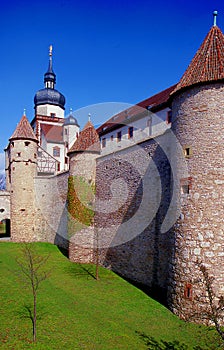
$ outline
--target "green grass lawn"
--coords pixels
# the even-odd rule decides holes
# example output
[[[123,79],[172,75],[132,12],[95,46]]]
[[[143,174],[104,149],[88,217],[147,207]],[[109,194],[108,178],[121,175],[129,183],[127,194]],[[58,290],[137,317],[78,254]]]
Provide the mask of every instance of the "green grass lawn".
[[[1,298],[0,315],[0,349],[66,349],[111,350],[126,349],[130,350],[149,349],[194,349],[200,345],[200,349],[218,349],[218,342],[215,331],[205,327],[184,322],[180,320],[165,308],[150,298],[142,292],[110,271],[100,268],[100,280],[96,281],[90,274],[94,274],[94,265],[80,265],[69,262],[67,258],[63,256],[56,246],[44,243],[34,243],[40,254],[50,254],[46,267],[52,271],[49,278],[42,282],[38,295],[38,311],[39,319],[37,323],[37,343],[32,345],[32,324],[25,311],[25,306],[31,305],[32,301],[31,295],[28,289],[24,287],[13,272],[17,267],[15,259],[19,254],[21,245],[15,243],[7,242],[1,242],[0,247],[1,255],[0,259],[1,277],[0,282],[1,286],[0,293]],[[155,344],[149,346],[145,345],[147,340]],[[169,347],[164,342],[170,342],[174,347]],[[174,346],[175,342],[186,346]]]

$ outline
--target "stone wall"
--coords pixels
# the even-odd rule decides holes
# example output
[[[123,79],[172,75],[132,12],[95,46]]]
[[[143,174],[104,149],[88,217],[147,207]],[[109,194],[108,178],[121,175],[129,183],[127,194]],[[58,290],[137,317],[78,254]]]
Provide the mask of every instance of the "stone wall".
[[[165,302],[169,276],[169,266],[173,243],[172,228],[167,225],[167,231],[162,232],[161,227],[165,219],[170,204],[171,194],[171,171],[169,161],[169,144],[170,132],[168,131],[161,136],[144,142],[124,150],[97,159],[96,182],[95,244],[95,252],[97,246],[101,264],[112,269],[127,279],[146,285],[152,290],[156,290],[156,297],[162,297]]]
[[[48,177],[35,177],[35,196],[36,208],[35,231],[35,240],[42,241],[47,241],[67,248],[68,243],[67,240],[67,207],[66,203],[67,199],[67,192],[68,172],[64,172],[56,176]]]
[[[210,276],[214,277],[214,289],[218,296],[224,293],[224,270],[223,266],[224,254],[224,206],[224,175],[223,160],[224,156],[223,147],[224,123],[223,125],[224,115],[223,103],[224,97],[224,85],[216,83],[190,89],[176,96],[173,102],[173,120],[172,129],[177,136],[185,152],[189,175],[188,179],[183,179],[183,183],[188,181],[189,193],[182,193],[180,205],[181,217],[176,223],[175,232],[176,237],[173,254],[173,274],[170,292],[170,304],[174,312],[183,318],[194,313],[196,308],[200,308],[204,301],[202,296],[205,292],[205,286],[198,281],[202,278],[196,264],[197,260],[203,263],[206,267]],[[189,148],[188,156],[185,148]]]

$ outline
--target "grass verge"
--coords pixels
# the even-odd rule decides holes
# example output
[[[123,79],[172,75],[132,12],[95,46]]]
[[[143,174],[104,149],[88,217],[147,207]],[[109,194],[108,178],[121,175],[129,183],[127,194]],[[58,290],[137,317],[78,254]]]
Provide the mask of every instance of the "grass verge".
[[[211,328],[192,324],[181,321],[164,307],[150,298],[142,292],[110,271],[100,268],[100,280],[96,281],[93,277],[94,273],[94,265],[81,265],[72,263],[63,256],[56,246],[45,243],[34,243],[40,254],[50,254],[45,268],[51,270],[51,275],[41,286],[38,294],[37,309],[38,318],[37,327],[37,344],[32,344],[32,325],[26,311],[32,302],[31,294],[17,279],[13,271],[17,269],[16,259],[20,251],[20,244],[8,242],[1,242],[0,247],[1,254],[0,261],[1,276],[0,285],[1,290],[0,323],[0,349],[64,349],[113,350],[126,349],[130,350],[149,349],[198,349],[218,349],[218,341],[215,331]]]

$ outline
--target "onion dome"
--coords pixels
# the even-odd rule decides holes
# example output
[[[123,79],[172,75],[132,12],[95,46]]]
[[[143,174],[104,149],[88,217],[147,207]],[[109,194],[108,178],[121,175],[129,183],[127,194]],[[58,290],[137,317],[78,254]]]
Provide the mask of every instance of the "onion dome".
[[[100,145],[99,136],[93,125],[89,120],[81,132],[71,148],[70,149],[68,153],[68,154],[81,152],[100,153]]]
[[[73,115],[71,110],[70,109],[70,113],[68,117],[66,118],[65,119],[63,126],[74,125],[78,127],[80,127],[77,120]]]
[[[38,91],[37,92],[34,98],[35,107],[36,106],[45,104],[49,104],[58,106],[64,109],[65,102],[65,98],[60,92],[55,89],[50,89],[46,88]]]
[[[65,104],[65,97],[58,91],[54,88],[54,87],[56,83],[56,75],[53,70],[52,59],[52,46],[50,46],[49,57],[49,62],[48,69],[44,76],[44,78],[45,88],[38,91],[37,92],[34,98],[35,107],[39,105],[48,104],[55,105],[60,107],[65,110],[64,106]]]
[[[38,141],[30,124],[26,116],[24,115],[23,115],[13,134],[10,138],[9,140],[11,141],[14,140],[22,140],[20,139],[27,140],[31,140],[37,142],[39,142]]]
[[[196,85],[209,83],[213,82],[224,81],[224,36],[222,32],[216,24],[217,10],[214,13],[214,24],[207,35],[194,57],[181,79],[174,90],[171,94],[171,96],[175,94],[181,90]]]

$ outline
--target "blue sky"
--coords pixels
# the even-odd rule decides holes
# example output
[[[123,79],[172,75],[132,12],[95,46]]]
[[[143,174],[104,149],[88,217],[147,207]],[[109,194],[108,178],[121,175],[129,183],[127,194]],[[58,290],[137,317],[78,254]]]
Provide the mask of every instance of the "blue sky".
[[[78,120],[82,128],[87,120],[88,111],[92,113],[93,124],[99,124],[111,116],[111,110],[88,109],[90,105],[114,102],[134,104],[178,82],[213,23],[213,11],[218,9],[219,15],[216,23],[223,31],[224,27],[224,0],[199,0],[195,1],[175,0],[168,1],[160,0],[152,1],[141,0],[135,1],[129,0],[98,0],[92,1],[88,0],[76,1],[68,0],[10,1],[6,2],[1,0],[0,29],[1,52],[0,59],[1,122],[0,145],[0,171],[2,167],[2,152],[21,117],[25,107],[27,117],[31,121],[34,115],[33,100],[36,91],[44,87],[43,77],[48,65],[48,46],[53,44],[53,67],[57,77],[56,88],[66,96],[66,115],[71,107],[74,110],[85,109],[77,112]]]

